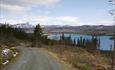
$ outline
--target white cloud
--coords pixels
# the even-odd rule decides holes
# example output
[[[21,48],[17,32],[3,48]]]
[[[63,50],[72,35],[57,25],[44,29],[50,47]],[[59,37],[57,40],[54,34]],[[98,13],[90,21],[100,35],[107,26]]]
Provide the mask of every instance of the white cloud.
[[[1,4],[0,7],[1,10],[9,11],[9,12],[16,12],[17,13],[17,12],[22,12],[22,11],[25,11],[25,8],[17,5],[5,5],[5,4]],[[10,10],[10,11],[9,11]]]
[[[2,23],[7,22],[12,24],[23,23],[29,22],[33,25],[35,25],[39,23],[42,25],[70,25],[74,26],[89,25],[113,25],[113,21],[106,21],[108,20],[104,21],[90,22],[84,22],[79,19],[79,17],[71,16],[58,16],[54,17],[48,16],[32,16],[26,15],[28,16],[22,16],[17,18],[11,17],[6,16],[8,17],[1,17],[0,19],[1,21],[0,22],[4,22]]]
[[[34,6],[50,6],[54,5],[59,2],[61,1],[59,0],[0,0],[0,9],[4,11],[8,11],[15,12],[19,11],[20,12],[25,12],[23,11],[28,10],[28,7],[30,9]]]
[[[57,20],[65,22],[76,23],[78,23],[78,17],[68,16],[59,16],[61,17],[56,17],[56,21]]]
[[[84,22],[79,19],[79,17],[71,16],[58,16],[54,17],[48,16],[26,16],[22,17],[21,15],[20,19],[18,16],[18,18],[10,17],[1,17],[0,19],[1,21],[0,22],[4,22],[2,23],[7,22],[12,24],[23,23],[29,22],[33,25],[35,25],[39,23],[42,25],[71,25],[75,26],[86,25],[113,25],[113,22],[111,21],[104,21],[90,22]]]
[[[25,16],[25,17],[20,17],[20,18],[4,17],[3,19],[2,18],[0,19],[1,20],[1,22],[8,22],[13,24],[17,24],[17,23],[24,23],[24,22],[29,22],[32,23],[34,26],[35,24],[40,23],[41,25],[78,25],[79,21],[78,17],[73,17],[73,16],[57,16],[57,17],[49,17],[49,16]],[[4,19],[4,18],[7,18],[7,19]],[[29,19],[29,20],[28,19]],[[27,21],[28,20],[28,21]]]
[[[62,16],[52,17],[44,16],[40,16],[38,17],[34,17],[37,19],[35,21],[39,22],[44,25],[53,25],[51,24],[56,25],[75,25],[79,23],[78,17],[68,16]]]
[[[104,21],[100,21],[96,22],[96,25],[111,25],[115,25],[115,23],[113,24],[113,21],[112,21],[102,20]]]
[[[1,3],[4,4],[14,5],[25,6],[37,5],[41,5],[45,6],[52,5],[56,3],[60,2],[60,0],[1,0]]]

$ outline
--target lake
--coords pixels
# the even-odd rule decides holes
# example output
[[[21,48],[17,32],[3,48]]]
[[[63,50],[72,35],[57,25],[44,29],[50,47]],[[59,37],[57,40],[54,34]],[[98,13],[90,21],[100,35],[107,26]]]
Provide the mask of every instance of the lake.
[[[100,49],[103,50],[110,50],[110,49],[111,44],[113,48],[114,44],[114,41],[109,39],[113,36],[109,36],[103,35],[101,36],[96,37],[99,38],[100,38]],[[81,37],[87,39],[91,39],[93,37],[89,35],[75,34],[71,34],[71,37],[73,40],[75,39],[77,43],[77,39],[79,39]],[[59,34],[53,33],[55,34],[50,34],[48,37],[49,39],[58,40],[60,39],[60,37],[62,34],[57,33]],[[65,37],[68,37],[70,34],[65,34]]]

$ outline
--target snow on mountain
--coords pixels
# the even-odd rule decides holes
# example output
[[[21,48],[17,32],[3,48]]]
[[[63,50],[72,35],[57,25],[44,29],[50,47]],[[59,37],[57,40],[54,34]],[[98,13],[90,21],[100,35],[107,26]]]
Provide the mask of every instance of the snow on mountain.
[[[27,23],[21,23],[13,25],[14,28],[23,28],[28,29],[29,28],[33,28],[33,26],[31,24]]]

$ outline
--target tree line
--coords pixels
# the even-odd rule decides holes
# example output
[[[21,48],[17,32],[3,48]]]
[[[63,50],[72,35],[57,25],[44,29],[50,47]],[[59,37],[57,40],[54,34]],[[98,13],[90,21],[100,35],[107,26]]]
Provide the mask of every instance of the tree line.
[[[52,40],[48,41],[50,42],[50,45],[61,45],[68,46],[79,47],[84,48],[91,52],[92,51],[96,51],[100,50],[100,38],[94,35],[93,34],[91,39],[81,38],[83,37],[81,37],[77,39],[72,39],[71,34],[68,36],[67,37],[65,33],[61,33],[60,38],[59,36],[59,40],[54,40],[50,41]]]
[[[95,36],[91,36],[93,37],[91,39],[87,39],[80,37],[81,38],[77,40],[77,46],[79,46],[83,48],[85,48],[89,51],[95,51],[100,50],[100,39]]]
[[[33,45],[35,46],[39,46],[40,44],[55,45],[63,45],[74,46],[78,46],[82,48],[86,48],[86,49],[94,51],[95,50],[99,50],[100,48],[100,39],[96,37],[98,36],[96,36],[92,35],[92,39],[87,39],[80,37],[79,40],[78,38],[76,42],[76,39],[72,39],[71,34],[70,34],[67,38],[63,32],[62,35],[61,35],[59,40],[54,40],[48,39],[47,35],[43,35],[43,32],[41,31],[43,31],[39,24],[37,25],[36,26],[34,30],[33,41]]]
[[[25,33],[23,29],[19,28],[13,28],[11,25],[7,24],[1,24],[0,27],[0,39],[10,39],[15,38],[24,40],[28,39],[28,37],[27,33]]]
[[[74,46],[78,46],[82,48],[85,48],[91,50],[96,50],[100,48],[100,41],[96,36],[92,36],[92,39],[86,39],[81,37],[77,39],[77,42],[76,39],[72,39],[71,34],[70,34],[67,38],[63,32],[62,35],[61,35],[59,40],[54,40],[48,39],[48,36],[46,35],[44,35],[43,31],[40,25],[39,24],[37,25],[36,26],[33,31],[35,32],[33,34],[29,36],[30,35],[26,33],[23,29],[19,28],[13,28],[11,25],[7,24],[3,24],[1,25],[0,26],[0,39],[4,38],[8,39],[12,39],[13,37],[21,40],[25,40],[30,41],[32,42],[32,46],[35,47],[41,47],[42,44],[51,45],[63,45]]]

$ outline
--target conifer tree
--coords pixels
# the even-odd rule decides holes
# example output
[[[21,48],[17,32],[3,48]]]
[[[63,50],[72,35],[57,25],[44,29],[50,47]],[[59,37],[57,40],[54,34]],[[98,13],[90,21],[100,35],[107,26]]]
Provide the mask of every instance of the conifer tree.
[[[36,26],[34,30],[34,39],[33,46],[37,47],[41,47],[42,41],[42,35],[43,37],[42,29],[39,24],[37,25]]]

